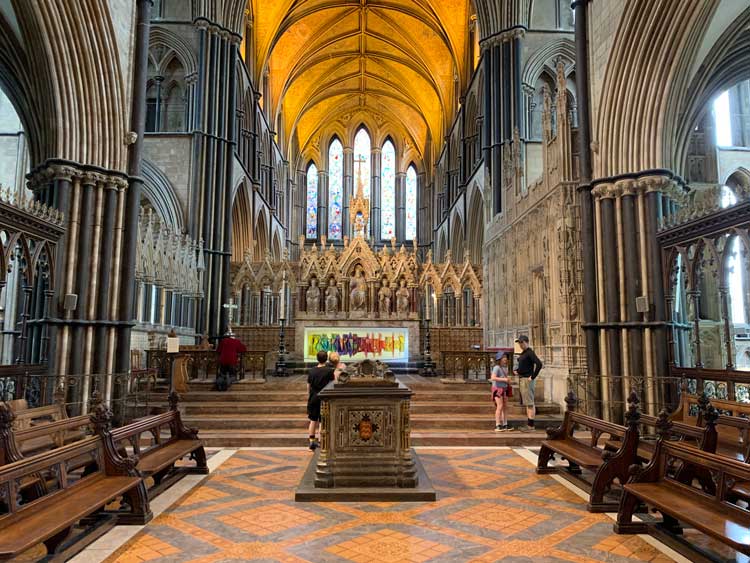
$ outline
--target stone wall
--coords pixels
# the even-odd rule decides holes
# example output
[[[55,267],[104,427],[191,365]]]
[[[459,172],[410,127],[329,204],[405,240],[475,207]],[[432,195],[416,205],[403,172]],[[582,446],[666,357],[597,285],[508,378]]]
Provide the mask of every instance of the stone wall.
[[[621,0],[599,0],[589,3],[589,58],[591,105],[592,133],[597,132],[597,120],[601,94],[606,73],[609,57],[623,12],[627,3]],[[596,142],[595,137],[591,141]]]
[[[192,161],[192,134],[154,134],[146,134],[144,145],[144,154],[146,159],[150,161],[160,169],[169,180],[174,189],[182,207],[183,214],[186,218],[189,208],[189,196],[191,183]]]

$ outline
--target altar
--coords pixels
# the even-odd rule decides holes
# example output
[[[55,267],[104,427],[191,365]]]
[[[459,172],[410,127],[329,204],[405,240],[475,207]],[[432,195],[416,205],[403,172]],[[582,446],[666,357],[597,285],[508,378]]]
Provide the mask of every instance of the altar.
[[[379,360],[387,363],[415,361],[420,355],[419,322],[414,320],[404,321],[386,321],[378,323],[359,321],[323,319],[298,319],[295,323],[295,349],[302,352],[302,359],[309,363],[314,362],[317,352],[321,350],[339,353],[343,362],[357,361],[367,359]]]
[[[445,249],[441,262],[433,262],[432,249],[420,248],[416,240],[401,243],[375,240],[367,231],[369,203],[359,186],[350,206],[353,237],[341,236],[333,241],[323,235],[313,240],[300,235],[294,260],[286,253],[280,262],[267,253],[264,260],[257,262],[247,253],[242,263],[233,266],[232,307],[238,308],[240,335],[253,345],[275,339],[280,355],[296,361],[314,362],[317,350],[338,351],[344,362],[372,359],[390,363],[412,362],[429,357],[429,329],[463,327],[476,328],[480,326],[482,293],[480,267],[472,263],[466,252],[462,262],[454,262],[451,250]],[[279,331],[263,332],[262,327],[279,327]],[[290,333],[284,347],[285,329]]]

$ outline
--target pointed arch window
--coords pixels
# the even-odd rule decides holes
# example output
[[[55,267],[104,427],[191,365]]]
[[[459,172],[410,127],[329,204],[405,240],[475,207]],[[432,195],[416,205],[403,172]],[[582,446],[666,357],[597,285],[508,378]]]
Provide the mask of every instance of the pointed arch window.
[[[396,162],[395,149],[393,143],[387,139],[382,148],[381,157],[381,240],[391,240],[395,235],[396,212],[395,191],[395,176]]]
[[[356,197],[359,184],[361,180],[363,188],[363,197],[370,200],[371,166],[371,139],[369,134],[365,128],[361,127],[356,134],[354,144],[354,192],[353,196]],[[369,233],[369,219],[366,232]]]
[[[315,163],[310,163],[307,170],[306,181],[307,198],[306,199],[306,238],[313,239],[317,238],[317,222],[318,200],[318,171]]]
[[[405,193],[405,240],[414,240],[417,235],[417,187],[418,187],[416,167],[412,164],[408,168],[406,176]]]
[[[343,198],[343,147],[338,138],[334,138],[329,147],[328,161],[329,183],[329,214],[328,239],[339,240],[342,238],[342,220]]]

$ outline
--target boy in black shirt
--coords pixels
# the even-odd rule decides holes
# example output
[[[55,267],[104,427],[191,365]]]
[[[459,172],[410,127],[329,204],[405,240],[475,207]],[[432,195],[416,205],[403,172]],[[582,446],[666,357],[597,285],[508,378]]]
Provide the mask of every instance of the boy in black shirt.
[[[316,439],[316,435],[320,425],[321,419],[321,401],[317,394],[331,381],[334,381],[334,368],[327,365],[328,355],[326,351],[319,351],[317,354],[318,365],[309,370],[307,385],[308,391],[308,403],[307,407],[308,417],[310,421],[309,426],[309,449],[313,451],[319,447],[319,443]]]

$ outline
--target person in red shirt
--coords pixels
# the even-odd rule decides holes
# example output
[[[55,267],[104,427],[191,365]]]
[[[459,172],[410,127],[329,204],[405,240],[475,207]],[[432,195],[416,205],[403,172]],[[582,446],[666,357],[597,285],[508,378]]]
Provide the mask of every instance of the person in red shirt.
[[[217,377],[216,386],[217,390],[222,391],[226,391],[229,387],[236,376],[240,360],[240,354],[247,351],[246,346],[238,339],[234,335],[230,328],[219,342],[217,349],[219,368],[219,373]]]

